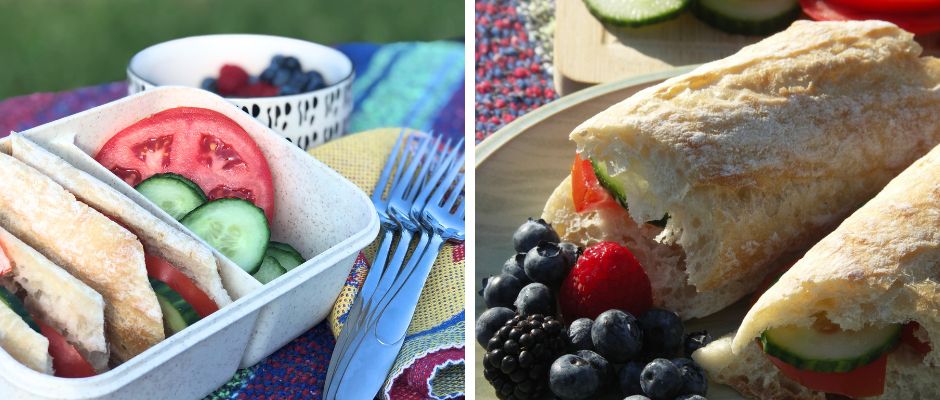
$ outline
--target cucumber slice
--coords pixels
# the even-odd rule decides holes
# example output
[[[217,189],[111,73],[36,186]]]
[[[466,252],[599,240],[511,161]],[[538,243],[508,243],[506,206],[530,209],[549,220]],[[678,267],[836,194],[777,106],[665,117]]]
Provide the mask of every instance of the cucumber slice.
[[[870,325],[857,331],[836,330],[832,332],[824,331],[811,327],[784,326],[770,329],[762,333],[761,340],[766,353],[800,369],[822,372],[847,372],[876,360],[884,353],[893,349],[899,341],[902,326],[898,324]]]
[[[163,316],[165,330],[168,334],[167,336],[177,333],[189,326],[200,320],[200,317],[188,302],[187,302],[175,291],[163,282],[149,277],[150,283],[157,297]]]
[[[5,287],[0,284],[0,301],[21,317],[34,331],[41,333],[38,325],[27,311],[22,301]]]
[[[253,275],[257,280],[263,284],[266,284],[287,272],[287,271],[273,256],[265,256],[258,271]]]
[[[604,23],[618,26],[633,27],[648,25],[667,20],[677,17],[689,4],[689,0],[583,0],[591,14]]]
[[[274,241],[268,243],[268,248],[274,248],[289,252],[294,254],[298,257],[303,258],[298,251],[290,245],[286,243]]]
[[[276,247],[271,244],[270,243],[267,249],[265,255],[275,258],[282,267],[289,271],[303,263],[305,261],[300,254],[291,248],[290,250],[285,250],[281,247]]]
[[[730,33],[758,35],[768,34],[782,30],[799,17],[801,12],[798,0],[695,0],[692,5],[691,10],[699,19],[716,28]]]
[[[165,174],[156,174],[137,185],[135,189],[178,221],[191,211],[206,202],[207,198],[203,191],[193,182],[177,174],[169,173]]]
[[[625,194],[625,191],[621,183],[609,175],[605,164],[597,162],[592,159],[591,162],[593,169],[600,185],[608,191],[617,201],[623,208],[629,210]],[[661,228],[665,227],[668,220],[670,218],[668,214],[665,214],[664,217],[658,220],[648,221],[647,223]]]
[[[182,219],[181,223],[237,264],[241,268],[249,273],[254,273],[258,268],[264,256],[270,236],[270,233],[264,211],[247,200],[233,198],[226,198],[210,201],[193,210]]]

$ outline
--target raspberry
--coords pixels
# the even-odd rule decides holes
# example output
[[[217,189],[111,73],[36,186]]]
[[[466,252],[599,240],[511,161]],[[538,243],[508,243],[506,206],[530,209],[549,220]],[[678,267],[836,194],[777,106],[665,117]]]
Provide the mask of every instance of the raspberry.
[[[278,93],[278,88],[272,85],[261,82],[250,84],[237,89],[234,94],[240,97],[265,97],[276,96]]]
[[[610,242],[601,242],[586,249],[574,268],[563,281],[560,292],[560,304],[562,313],[567,321],[573,321],[579,318],[587,318],[596,319],[599,314],[610,309],[619,309],[639,316],[652,306],[652,298],[650,281],[642,267],[628,249],[616,243]]]
[[[229,64],[225,64],[220,70],[219,77],[217,81],[217,86],[220,94],[225,95],[235,94],[237,90],[248,84],[249,76],[245,70],[238,66]]]

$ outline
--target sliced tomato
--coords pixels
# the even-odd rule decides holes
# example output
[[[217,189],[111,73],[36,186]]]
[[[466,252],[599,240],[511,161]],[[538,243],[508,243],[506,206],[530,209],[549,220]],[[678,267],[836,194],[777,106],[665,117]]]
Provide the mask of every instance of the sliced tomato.
[[[799,369],[775,357],[765,354],[771,361],[784,375],[806,387],[812,390],[855,398],[875,396],[881,395],[884,391],[885,376],[887,361],[887,352],[871,363],[848,372],[818,372]]]
[[[9,258],[6,253],[2,243],[0,243],[0,277],[4,276],[12,272],[12,264]]]
[[[576,155],[571,169],[572,185],[572,196],[576,212],[583,212],[590,209],[615,207],[621,208],[614,198],[601,186],[597,178],[590,160],[588,159],[581,159],[579,155]]]
[[[882,20],[891,22],[908,31],[917,34],[923,34],[940,31],[940,11],[924,11],[908,13],[896,12],[871,12],[838,4],[830,0],[800,0],[803,11],[814,20],[827,21],[870,20]]]
[[[929,353],[932,348],[929,342],[923,342],[913,333],[921,328],[920,326],[916,321],[911,321],[904,325],[901,336],[901,341],[911,347],[913,350],[922,355]]]
[[[167,261],[159,257],[147,254],[145,257],[148,275],[153,278],[165,283],[182,297],[202,318],[206,317],[219,309],[217,304],[201,289],[188,277]]]
[[[931,11],[936,11],[940,10],[940,1],[936,0],[827,0],[831,4],[854,9],[859,11],[893,13],[905,13]]]
[[[95,156],[96,160],[132,186],[157,173],[171,172],[185,176],[199,185],[211,200],[226,197],[239,197],[250,201],[264,210],[269,221],[273,220],[275,212],[274,188],[268,163],[260,149],[243,128],[227,117],[215,111],[201,108],[181,107],[163,111],[141,120],[117,133],[100,148]]]
[[[56,377],[77,378],[89,377],[97,374],[91,364],[86,360],[72,344],[68,343],[66,339],[55,329],[38,319],[35,319],[40,328],[41,333],[49,340],[49,353],[53,359],[53,366]]]

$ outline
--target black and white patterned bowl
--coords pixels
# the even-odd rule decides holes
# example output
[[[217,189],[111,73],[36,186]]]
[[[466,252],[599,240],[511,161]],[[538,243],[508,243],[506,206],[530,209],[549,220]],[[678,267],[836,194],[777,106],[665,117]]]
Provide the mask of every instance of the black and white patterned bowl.
[[[316,70],[323,75],[327,87],[316,91],[284,96],[252,98],[226,98],[231,102],[292,142],[304,149],[316,146],[344,134],[353,105],[351,89],[354,73],[350,59],[340,52],[327,46],[292,38],[265,35],[243,34],[225,34],[189,37],[164,42],[144,49],[132,58],[127,69],[129,95],[158,86],[171,85],[198,87],[205,77],[217,77],[222,64],[233,64],[241,66],[252,76],[258,76],[269,64],[274,55],[294,56],[299,60],[304,70]]]

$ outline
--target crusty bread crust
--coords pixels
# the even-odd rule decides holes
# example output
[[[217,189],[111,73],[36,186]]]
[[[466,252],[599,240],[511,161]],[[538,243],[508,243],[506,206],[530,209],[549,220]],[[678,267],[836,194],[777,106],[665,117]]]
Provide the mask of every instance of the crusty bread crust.
[[[34,330],[18,315],[7,306],[0,304],[0,347],[16,360],[28,367],[36,371],[51,375],[53,372],[52,359],[48,352],[49,343],[47,338]]]
[[[50,177],[84,203],[121,221],[140,238],[148,254],[155,254],[165,259],[194,281],[220,308],[231,303],[231,299],[222,284],[218,262],[208,247],[177,229],[164,222],[113,188],[72,166],[65,161],[18,134],[14,134],[11,138],[13,156]]]
[[[921,48],[908,33],[886,22],[796,22],[787,30],[745,48],[738,53],[642,91],[583,123],[570,134],[583,155],[602,162],[624,185],[632,218],[638,222],[660,219],[666,212],[672,217],[659,240],[667,244],[677,244],[685,250],[688,282],[702,292],[714,289],[757,270],[763,275],[770,271],[769,264],[786,252],[808,247],[876,193],[891,178],[940,141],[940,120],[935,115],[940,106],[940,60],[919,57]],[[746,281],[747,291],[755,290],[761,279]]]
[[[104,315],[105,303],[101,295],[35,250],[5,230],[0,227],[0,246],[12,264],[12,280],[27,293],[25,300],[27,308],[31,313],[56,329],[89,361],[96,371],[101,372],[108,370],[109,351],[105,337],[105,319]]]
[[[636,224],[627,211],[619,207],[594,209],[580,213],[575,210],[572,198],[571,177],[569,176],[555,189],[546,203],[542,216],[559,234],[563,240],[585,246],[604,241],[611,241],[619,243],[629,248],[646,272],[651,282],[654,306],[674,311],[684,319],[698,318],[709,315],[722,309],[748,293],[750,289],[749,280],[760,277],[743,276],[710,291],[700,292],[688,283],[685,265],[685,254],[682,248],[675,244],[665,244],[654,240],[663,230],[650,224]]]
[[[844,329],[856,329],[869,324],[917,322],[926,332],[931,343],[940,344],[940,145],[894,179],[875,197],[848,218],[833,232],[818,243],[799,261],[760,297],[745,317],[733,343],[734,352],[742,351],[752,339],[768,328],[785,325],[811,325],[814,314],[822,313]],[[940,346],[936,346],[924,359],[924,365],[940,366]]]
[[[693,353],[692,357],[705,371],[711,381],[730,386],[746,397],[764,400],[824,400],[828,397],[822,392],[812,391],[782,374],[766,356],[754,340],[749,343],[736,354],[731,353],[732,333],[715,341]],[[940,390],[940,368],[924,366],[919,355],[906,346],[901,346],[888,355],[884,393],[871,399],[888,400],[930,399],[936,397]]]
[[[40,172],[5,154],[0,154],[0,225],[84,282],[104,297],[106,304],[105,313],[107,321],[106,327],[113,357],[120,362],[125,361],[163,340],[164,336],[161,310],[146,275],[143,247],[134,235],[102,214],[76,200],[74,196]]]

